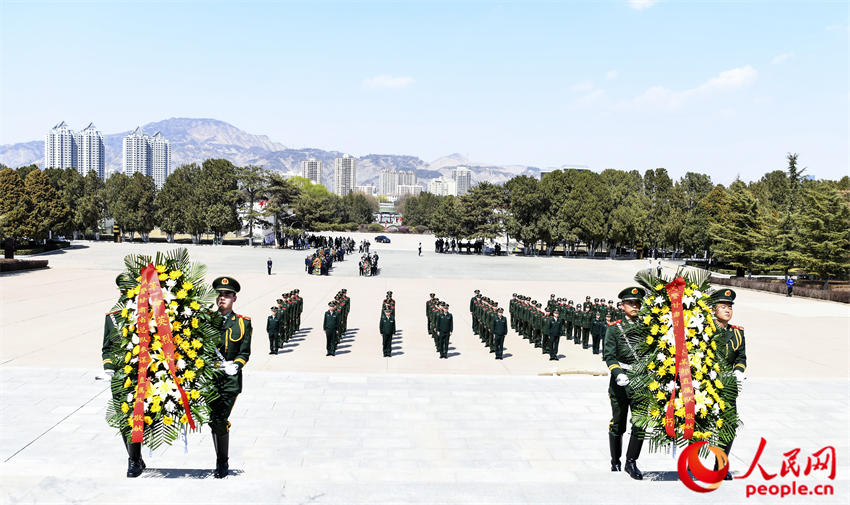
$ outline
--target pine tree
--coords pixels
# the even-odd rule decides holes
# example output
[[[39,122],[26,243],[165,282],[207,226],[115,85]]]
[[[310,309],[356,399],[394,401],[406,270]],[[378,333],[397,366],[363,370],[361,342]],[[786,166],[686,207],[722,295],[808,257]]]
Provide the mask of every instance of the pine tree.
[[[809,272],[818,274],[825,281],[823,289],[827,289],[830,280],[836,278],[846,278],[850,269],[850,209],[837,190],[823,186],[804,189],[805,204],[799,219],[799,236],[800,246],[793,254],[794,259]]]
[[[743,275],[745,270],[751,272],[758,259],[758,248],[763,242],[764,228],[763,219],[759,208],[758,201],[742,182],[738,180],[731,185],[729,192],[730,199],[728,212],[724,222],[710,224],[710,230],[713,241],[713,249],[718,259],[725,261],[738,269],[738,276]]]

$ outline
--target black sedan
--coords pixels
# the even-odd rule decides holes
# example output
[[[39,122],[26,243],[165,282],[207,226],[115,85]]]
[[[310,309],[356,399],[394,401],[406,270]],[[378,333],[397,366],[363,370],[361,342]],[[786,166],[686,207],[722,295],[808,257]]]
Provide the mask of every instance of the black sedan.
[[[375,237],[375,242],[380,243],[390,243],[391,241],[387,236],[383,235],[380,235]]]

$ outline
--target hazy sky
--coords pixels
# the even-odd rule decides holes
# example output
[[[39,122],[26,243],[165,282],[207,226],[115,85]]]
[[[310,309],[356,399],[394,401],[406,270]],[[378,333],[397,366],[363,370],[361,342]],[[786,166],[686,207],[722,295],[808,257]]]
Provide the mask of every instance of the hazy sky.
[[[773,169],[785,169],[785,152],[797,152],[811,175],[833,179],[849,173],[850,69],[847,2],[705,1],[494,2],[474,1],[428,2],[110,2],[0,1],[0,144],[42,139],[47,130],[62,119],[78,130],[91,121],[105,134],[172,117],[213,117],[290,146],[341,150],[356,155],[383,153],[416,155],[428,161],[457,151],[474,161],[547,167],[571,164],[639,170],[664,166],[676,178],[689,170],[710,173],[716,182],[727,183],[738,174],[747,181]]]

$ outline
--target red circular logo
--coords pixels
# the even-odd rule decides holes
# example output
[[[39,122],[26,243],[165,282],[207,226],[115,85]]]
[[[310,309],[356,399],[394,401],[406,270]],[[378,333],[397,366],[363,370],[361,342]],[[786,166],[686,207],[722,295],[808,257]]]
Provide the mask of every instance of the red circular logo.
[[[678,461],[678,472],[680,479],[686,487],[696,492],[705,493],[717,489],[726,476],[729,470],[728,459],[724,451],[717,447],[707,446],[714,455],[718,464],[718,470],[710,470],[703,465],[699,458],[699,449],[708,442],[704,441],[688,445],[682,452]],[[695,481],[705,483],[705,488]]]

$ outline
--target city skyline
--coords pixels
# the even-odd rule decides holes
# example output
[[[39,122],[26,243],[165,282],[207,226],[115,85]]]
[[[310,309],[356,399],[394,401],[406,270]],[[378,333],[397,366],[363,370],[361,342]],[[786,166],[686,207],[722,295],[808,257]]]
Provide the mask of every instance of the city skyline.
[[[337,4],[329,10],[302,3],[211,4],[202,9],[192,2],[159,5],[155,12],[137,11],[131,28],[123,21],[133,2],[106,5],[69,2],[3,3],[3,22],[0,88],[0,145],[35,140],[58,116],[78,125],[94,119],[103,131],[117,131],[128,122],[140,124],[166,117],[217,117],[282,143],[364,155],[368,153],[410,154],[429,161],[459,151],[478,164],[522,164],[546,169],[570,163],[627,170],[665,167],[675,179],[690,171],[708,173],[724,184],[739,175],[746,181],[783,167],[785,152],[800,152],[800,162],[818,177],[836,179],[846,174],[848,165],[848,15],[846,6],[829,2],[808,2],[727,4],[612,1],[608,2],[427,4],[418,2]],[[60,92],[50,82],[21,79],[38,59],[49,62],[53,71],[66,77]],[[130,64],[144,64],[157,78],[136,83],[125,80]],[[140,61],[123,61],[122,49],[143,42],[151,48]],[[210,41],[207,30],[226,29],[233,34],[227,41]],[[100,28],[82,33],[72,30],[82,16]],[[110,65],[110,72],[93,82],[89,65]],[[39,39],[25,36],[26,26],[43,26]],[[84,47],[92,63],[80,66],[75,56]],[[311,44],[304,43],[316,25],[324,35]],[[45,96],[56,98],[50,108],[38,106]],[[287,30],[270,29],[286,19]],[[124,100],[129,92],[137,98],[130,104]]]

